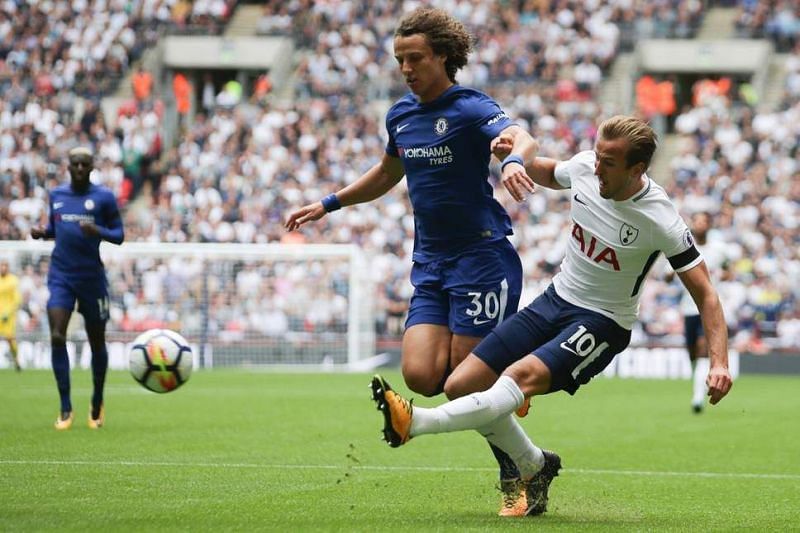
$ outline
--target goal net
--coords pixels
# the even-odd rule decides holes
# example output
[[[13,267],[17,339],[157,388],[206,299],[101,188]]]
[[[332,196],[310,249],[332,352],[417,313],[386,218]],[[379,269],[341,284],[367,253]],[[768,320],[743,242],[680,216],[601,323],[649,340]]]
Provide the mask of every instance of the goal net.
[[[101,243],[101,255],[106,266],[110,295],[110,319],[106,329],[111,368],[127,368],[127,346],[140,332],[153,328],[168,328],[179,332],[191,342],[198,367],[276,365],[347,366],[375,355],[375,329],[374,296],[365,259],[356,245],[314,245],[171,243],[126,243],[120,246]],[[22,366],[50,367],[49,337],[46,313],[47,292],[46,273],[53,242],[1,241],[0,258],[9,261],[10,271],[19,277],[22,302],[16,322]],[[89,366],[90,354],[80,315],[74,312],[68,332],[68,349],[74,365]],[[8,366],[7,344],[0,340],[0,365]]]

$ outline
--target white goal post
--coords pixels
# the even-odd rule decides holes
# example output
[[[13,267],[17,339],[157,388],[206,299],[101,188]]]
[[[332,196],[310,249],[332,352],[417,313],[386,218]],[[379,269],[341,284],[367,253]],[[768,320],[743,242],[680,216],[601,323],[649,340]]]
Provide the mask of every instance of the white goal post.
[[[101,243],[101,256],[106,266],[110,295],[110,320],[106,329],[111,368],[126,368],[127,344],[145,329],[160,327],[178,330],[195,348],[197,364],[204,367],[271,365],[350,367],[375,355],[375,296],[366,259],[356,245],[292,244],[159,243],[135,242],[118,246]],[[18,313],[17,331],[23,365],[49,366],[49,339],[46,312],[46,274],[53,243],[37,241],[0,241],[0,258],[9,261],[10,271],[19,277],[23,303]],[[68,333],[72,356],[83,362],[88,348],[79,314],[74,313]],[[7,366],[7,344],[0,341],[0,365]]]

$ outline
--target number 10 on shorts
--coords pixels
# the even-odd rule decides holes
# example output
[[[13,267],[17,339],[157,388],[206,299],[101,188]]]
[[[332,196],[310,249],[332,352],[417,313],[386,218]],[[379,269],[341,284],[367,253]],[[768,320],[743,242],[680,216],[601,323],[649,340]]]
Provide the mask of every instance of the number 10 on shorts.
[[[579,325],[577,331],[565,341],[560,344],[561,348],[573,353],[584,358],[582,362],[576,366],[572,372],[573,379],[577,379],[579,373],[596,359],[609,347],[609,343],[605,341],[598,345],[594,334],[590,333],[584,325]]]

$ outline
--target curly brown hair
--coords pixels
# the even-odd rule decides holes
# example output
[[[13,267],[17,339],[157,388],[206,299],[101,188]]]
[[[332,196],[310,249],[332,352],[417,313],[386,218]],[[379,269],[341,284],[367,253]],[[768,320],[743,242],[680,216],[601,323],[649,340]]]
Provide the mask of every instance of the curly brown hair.
[[[473,47],[473,39],[463,24],[445,11],[437,8],[427,7],[419,7],[404,17],[400,22],[394,33],[394,37],[405,37],[416,34],[423,34],[435,54],[446,56],[445,68],[449,79],[455,84],[457,71],[465,66],[468,61],[468,56]]]

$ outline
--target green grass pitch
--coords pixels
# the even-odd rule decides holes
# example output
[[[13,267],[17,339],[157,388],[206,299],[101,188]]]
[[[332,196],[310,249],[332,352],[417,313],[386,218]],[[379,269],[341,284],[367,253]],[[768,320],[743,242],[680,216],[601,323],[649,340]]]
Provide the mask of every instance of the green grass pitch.
[[[796,530],[800,525],[800,378],[742,376],[727,399],[698,417],[689,411],[690,384],[686,381],[596,380],[573,398],[563,393],[536,399],[523,425],[536,442],[561,454],[565,468],[552,485],[549,511],[539,518],[503,519],[496,516],[499,494],[494,488],[497,475],[488,447],[475,432],[419,437],[400,449],[389,449],[379,438],[382,419],[369,400],[368,375],[322,374],[284,374],[222,370],[196,373],[183,389],[160,396],[142,389],[124,372],[109,374],[106,426],[97,432],[86,428],[91,375],[85,371],[72,371],[76,424],[63,434],[51,428],[59,406],[53,377],[48,371],[0,372],[0,531],[84,530],[123,531],[186,530],[375,531],[598,530]],[[397,372],[388,372],[385,377],[401,392],[407,392]],[[416,398],[419,405],[436,405],[441,399]]]

